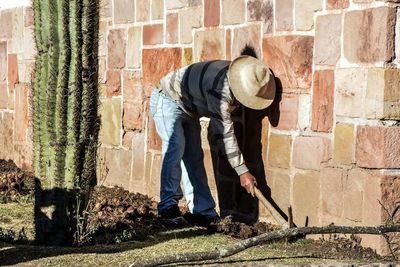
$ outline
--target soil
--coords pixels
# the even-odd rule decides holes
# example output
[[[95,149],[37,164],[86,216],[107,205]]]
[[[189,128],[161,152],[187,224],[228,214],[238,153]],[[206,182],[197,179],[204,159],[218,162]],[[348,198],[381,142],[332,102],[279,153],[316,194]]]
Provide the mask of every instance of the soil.
[[[28,195],[32,193],[34,188],[35,180],[34,176],[30,173],[22,170],[17,167],[13,161],[0,160],[0,203],[6,203],[10,201],[14,201],[20,197]]]

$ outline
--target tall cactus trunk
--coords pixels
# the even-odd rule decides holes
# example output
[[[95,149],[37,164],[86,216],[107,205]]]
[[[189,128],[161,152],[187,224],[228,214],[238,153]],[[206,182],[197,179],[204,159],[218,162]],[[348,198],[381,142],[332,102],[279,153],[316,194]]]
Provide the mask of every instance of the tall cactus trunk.
[[[36,239],[40,243],[59,245],[71,242],[81,224],[83,216],[83,209],[87,204],[91,188],[96,184],[96,154],[98,141],[99,121],[97,112],[98,100],[98,54],[99,0],[33,0],[35,27],[35,39],[38,52],[35,71],[33,91],[34,167],[35,174],[41,178],[41,193],[37,194],[35,210],[36,222]]]

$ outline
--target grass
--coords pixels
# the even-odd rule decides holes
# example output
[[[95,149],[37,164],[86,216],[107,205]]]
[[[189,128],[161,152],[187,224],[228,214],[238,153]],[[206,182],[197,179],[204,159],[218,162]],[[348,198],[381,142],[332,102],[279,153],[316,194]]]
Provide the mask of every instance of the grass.
[[[0,204],[0,228],[7,229],[11,229],[17,233],[24,229],[28,239],[33,239],[34,234],[33,217],[34,217],[33,210],[33,204],[28,202],[26,203],[16,203]]]

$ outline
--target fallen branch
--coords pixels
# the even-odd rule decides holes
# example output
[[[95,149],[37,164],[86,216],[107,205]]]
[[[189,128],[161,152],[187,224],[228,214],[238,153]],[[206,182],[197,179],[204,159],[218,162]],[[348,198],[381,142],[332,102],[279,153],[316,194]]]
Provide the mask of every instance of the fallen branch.
[[[323,227],[313,227],[291,228],[267,233],[238,242],[230,246],[212,251],[192,253],[184,253],[166,256],[148,260],[143,259],[132,264],[131,267],[140,266],[146,266],[146,267],[163,265],[175,263],[212,260],[224,258],[238,253],[248,248],[264,243],[282,239],[285,238],[302,236],[312,234],[361,234],[380,235],[393,232],[400,232],[400,224],[393,225],[372,227],[364,227],[336,226],[332,225]]]

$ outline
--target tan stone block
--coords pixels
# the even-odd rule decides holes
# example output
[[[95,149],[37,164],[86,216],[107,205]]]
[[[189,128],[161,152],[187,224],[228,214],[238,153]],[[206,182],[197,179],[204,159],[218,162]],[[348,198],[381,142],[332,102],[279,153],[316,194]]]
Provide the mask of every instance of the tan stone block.
[[[211,153],[210,149],[203,149],[204,151],[204,163],[208,179],[208,183],[211,191],[212,191],[213,196],[216,196],[217,194],[217,190],[216,181],[214,173],[212,160]]]
[[[8,39],[12,38],[13,21],[12,18],[12,10],[8,9],[9,10],[2,10],[0,13],[0,26],[1,24],[0,31],[0,39]]]
[[[107,73],[107,78],[106,83],[107,87],[107,91],[106,93],[107,97],[110,97],[117,96],[121,95],[121,71],[108,70]]]
[[[128,28],[127,53],[127,67],[130,68],[140,68],[141,64],[142,48],[141,50],[142,38],[142,27],[133,26],[135,27],[133,27]]]
[[[136,0],[136,21],[139,22],[146,21],[150,20],[150,0]]]
[[[164,0],[152,0],[151,11],[151,19],[154,20],[158,20],[163,19],[164,15]]]
[[[124,131],[124,133],[122,139],[122,146],[127,149],[130,150],[132,149],[132,142],[133,138],[136,133],[132,131]]]
[[[394,55],[394,44],[396,13],[396,9],[388,7],[381,7],[377,8],[346,12],[344,20],[344,55],[351,63],[370,63],[384,61],[389,61]]]
[[[113,17],[112,5],[113,7],[113,0],[104,0],[101,2],[100,9],[100,20],[108,19]]]
[[[144,25],[143,28],[143,44],[146,45],[151,45],[162,44],[163,42],[163,34],[164,36],[163,28],[163,24],[154,24],[150,25]]]
[[[142,69],[143,85],[145,90],[146,96],[150,96],[151,89],[158,84],[160,79],[165,75],[170,72],[179,68],[182,60],[182,50],[179,48],[155,48],[153,49],[143,49],[142,54]]]
[[[30,89],[29,89],[28,85],[20,84],[18,84],[15,89],[16,95],[15,112],[14,135],[14,140],[17,141],[25,141],[27,136],[27,130],[29,125],[28,114],[28,94]]]
[[[219,26],[220,22],[220,0],[204,0],[204,26],[206,27]]]
[[[114,14],[113,16],[115,25],[116,24],[120,24],[131,23],[135,21],[135,0],[114,0],[114,6],[113,4],[114,10]]]
[[[132,164],[131,179],[134,180],[144,180],[145,174],[145,159],[144,155],[145,153],[145,133],[135,132],[132,137],[133,159]]]
[[[179,18],[178,13],[169,13],[171,14],[167,14],[166,29],[166,42],[170,44],[173,44],[178,43],[178,38],[179,32],[178,34]]]
[[[19,53],[23,52],[24,46],[24,24],[23,7],[20,7],[16,8],[10,9],[12,14],[11,16],[12,22],[12,36],[8,43],[8,53]]]
[[[307,91],[310,89],[312,80],[312,63],[313,55],[314,37],[308,36],[293,35],[291,36],[276,36],[264,38],[263,43],[263,50],[264,60],[269,67],[273,70],[277,78],[279,78],[282,84],[283,92],[291,92]]]
[[[308,221],[308,226],[315,226],[319,224],[318,212],[320,204],[320,173],[318,172],[309,171],[304,173],[298,173],[294,176],[293,183],[292,194],[293,206],[293,218],[296,225],[300,227],[305,225],[306,221]]]
[[[342,14],[330,14],[328,15],[318,16],[316,20],[315,39],[315,45],[314,60],[315,64],[320,65],[324,65],[335,66],[339,59],[341,54],[341,43],[342,21]]]
[[[24,10],[24,26],[26,27],[33,26],[34,20],[34,15],[33,8],[31,7],[25,7]]]
[[[8,95],[7,108],[12,110],[15,109],[14,96],[15,93],[13,92],[9,92]]]
[[[193,63],[193,52],[192,48],[184,48],[182,52],[183,52],[182,61],[181,65],[184,66],[185,66],[189,65]]]
[[[278,205],[281,210],[287,214],[288,208],[290,206],[290,202],[291,182],[289,173],[287,170],[283,170],[279,169],[281,170],[274,170],[270,172],[268,176],[270,176],[271,177],[273,181],[272,185],[269,184],[271,188],[271,195],[274,202]]]
[[[100,142],[106,144],[115,146],[119,146],[121,141],[122,112],[121,107],[121,99],[106,99],[101,102],[99,109],[99,113],[101,117],[101,126],[99,138]]]
[[[166,8],[169,9],[177,9],[182,8],[188,6],[188,0],[166,0]]]
[[[7,42],[0,42],[0,83],[5,83],[7,78],[7,60],[8,56],[7,55]]]
[[[200,28],[202,25],[203,18],[202,17],[203,8],[200,6],[197,6],[182,10],[179,14],[179,18],[182,23],[180,23],[180,42],[184,44],[187,44],[192,43],[193,39],[192,34],[192,30],[195,28]]]
[[[400,71],[397,69],[391,69],[377,68],[375,69],[368,69],[368,76],[366,100],[366,115],[368,118],[379,119],[400,119]]]
[[[325,168],[321,170],[321,194],[320,225],[327,225],[333,222],[336,224],[340,224],[344,206],[344,182],[347,177],[345,172],[341,169],[333,168]]]
[[[333,9],[344,9],[349,7],[349,0],[327,0],[326,5],[326,7],[328,10]]]
[[[324,70],[320,71],[314,71],[313,95],[312,118],[312,123],[311,127],[313,131],[324,132],[331,132],[333,124],[334,86],[334,74],[333,70]]]
[[[356,149],[356,158],[357,166],[369,168],[400,168],[400,161],[398,160],[400,157],[400,127],[395,126],[393,127],[380,127],[358,126],[357,130]]]
[[[244,0],[222,0],[222,9],[221,16],[222,16],[221,20],[223,25],[238,24],[245,22],[246,5]]]
[[[98,42],[99,48],[99,55],[100,57],[108,55],[107,54],[107,35],[109,26],[109,22],[107,21],[100,21],[99,24],[99,44]]]
[[[269,140],[269,145],[268,164],[272,167],[276,167],[288,169],[290,167],[292,140],[291,136],[285,135],[281,135],[271,134]]]
[[[263,33],[272,33],[273,29],[273,16],[274,18],[273,1],[271,0],[249,0],[247,3],[247,20],[250,21],[262,21],[263,23]]]
[[[365,188],[365,182],[366,184],[365,175],[367,174],[360,169],[354,169],[349,171],[348,176],[344,184],[344,213],[343,215],[345,224],[356,225],[361,225],[362,221],[363,213],[362,205],[363,207],[363,200]]]
[[[303,0],[301,1],[295,1],[295,20],[296,30],[305,31],[311,30],[313,28],[314,24],[314,12],[322,10],[322,5],[323,1],[321,0]]]
[[[19,82],[18,71],[18,65],[17,54],[8,54],[8,84],[9,92],[13,92],[14,90],[15,85]]]
[[[0,157],[7,160],[13,158],[14,154],[14,146],[13,131],[14,117],[12,113],[2,113],[4,114],[0,114]]]
[[[253,24],[255,25],[251,25],[243,27],[235,28],[234,31],[232,45],[232,57],[235,58],[239,56],[240,56],[241,51],[246,45],[250,45],[255,48],[256,52],[259,57],[261,56],[261,50],[259,45],[260,41],[261,29],[261,25],[259,24]]]
[[[98,78],[98,82],[101,84],[105,84],[107,79],[107,73],[106,69],[107,69],[106,57],[104,55],[103,57],[99,57],[98,61],[99,63]],[[103,96],[107,95],[106,94],[106,91],[105,94]]]
[[[294,1],[295,0],[280,0],[275,2],[276,7],[275,5],[275,24],[276,30],[287,31],[293,30],[294,26],[293,23]]]
[[[125,65],[126,44],[125,39],[125,30],[123,29],[113,29],[109,31],[108,38],[108,68],[114,69],[112,68],[118,69],[123,68]]]
[[[7,109],[8,103],[8,94],[7,85],[5,84],[0,84],[0,109]]]
[[[225,57],[225,46],[226,48],[225,39],[225,33],[223,29],[213,28],[215,29],[200,30],[195,32],[194,43],[194,62],[209,60],[220,59]]]
[[[231,60],[232,54],[232,33],[231,29],[226,29],[226,60]]]
[[[297,168],[304,169],[319,170],[322,168],[322,164],[328,161],[332,156],[331,142],[330,139],[324,137],[304,136],[300,136],[295,139],[294,143],[293,154],[293,165]]]
[[[351,117],[363,117],[365,107],[364,100],[364,96],[367,84],[367,77],[365,69],[357,68],[353,68],[351,69],[340,69],[336,70],[335,75],[335,107],[336,115]]]
[[[160,177],[162,161],[162,155],[160,154],[154,154],[151,166],[151,169],[150,178],[147,184],[147,189],[149,196],[153,198],[157,201],[159,201],[160,187]]]
[[[34,30],[33,26],[29,26],[31,27],[25,27],[23,42],[23,54],[24,60],[35,60],[35,59],[37,52],[36,45],[34,37]]]
[[[335,164],[342,165],[349,165],[355,162],[355,132],[354,125],[350,124],[339,123],[335,125],[334,140],[334,147],[333,160]]]
[[[102,148],[104,151],[104,156],[105,164],[108,169],[108,171],[104,185],[109,186],[120,186],[125,189],[129,189],[129,185],[132,156],[132,152],[128,150]]]
[[[19,82],[24,83],[31,83],[32,79],[33,79],[33,75],[35,67],[35,62],[27,62],[23,61],[23,62],[18,63],[18,70]]]
[[[143,127],[144,114],[143,113],[144,94],[140,74],[140,72],[125,71],[123,74],[123,122],[123,129],[128,130],[142,129]]]

